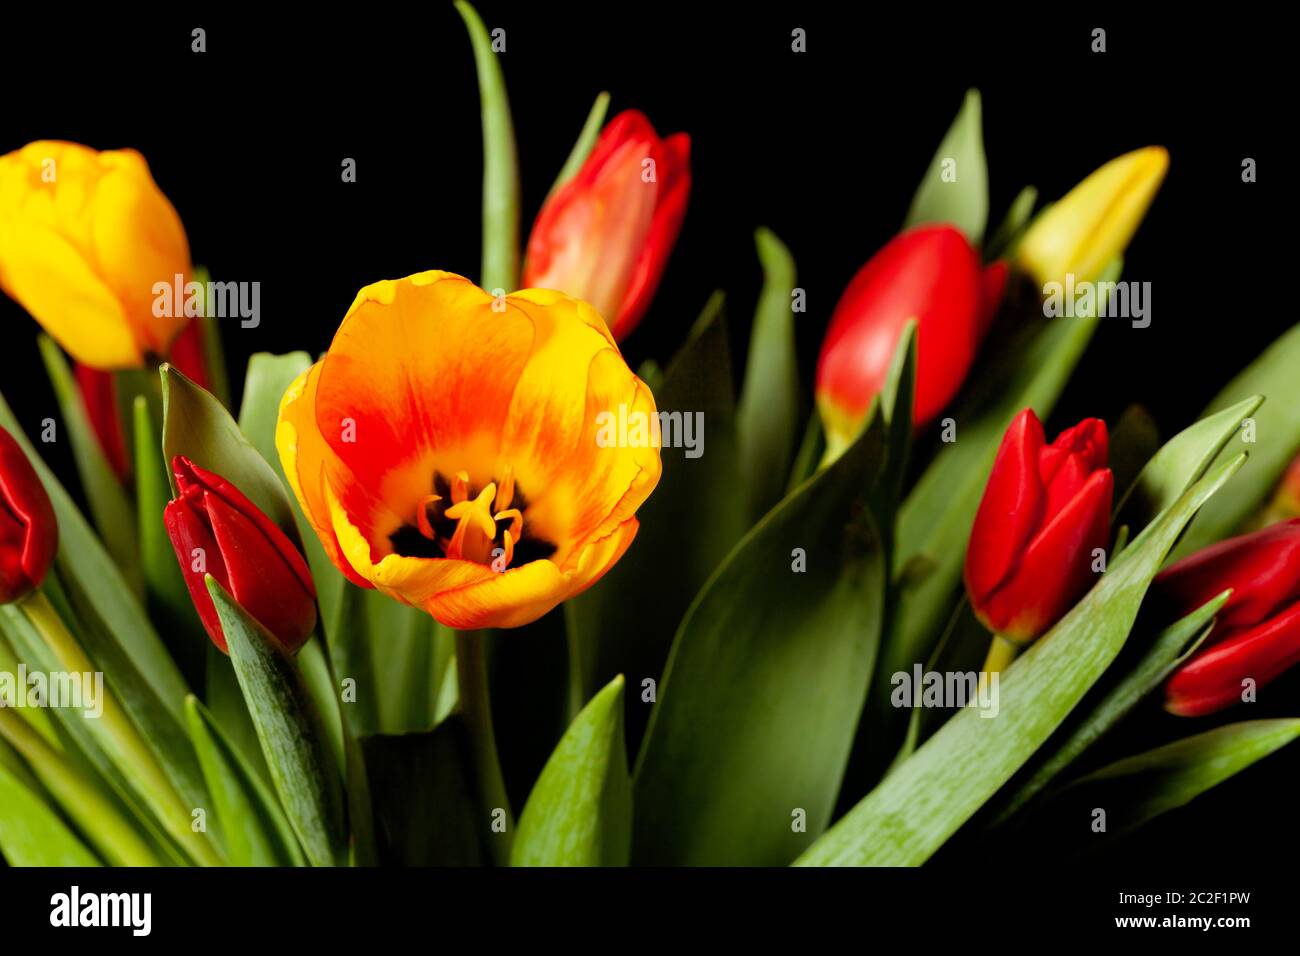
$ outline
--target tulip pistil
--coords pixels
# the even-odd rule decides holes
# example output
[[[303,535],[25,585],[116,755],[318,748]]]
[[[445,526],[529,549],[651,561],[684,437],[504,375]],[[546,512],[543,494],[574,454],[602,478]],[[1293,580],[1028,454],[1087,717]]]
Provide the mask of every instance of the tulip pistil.
[[[402,556],[464,560],[489,565],[502,572],[514,565],[549,557],[557,549],[550,542],[525,533],[525,516],[528,504],[515,482],[512,468],[506,466],[500,481],[491,481],[476,490],[471,484],[468,472],[460,471],[448,478],[436,472],[433,481],[434,492],[417,503],[414,521],[404,525],[389,537],[395,552]]]

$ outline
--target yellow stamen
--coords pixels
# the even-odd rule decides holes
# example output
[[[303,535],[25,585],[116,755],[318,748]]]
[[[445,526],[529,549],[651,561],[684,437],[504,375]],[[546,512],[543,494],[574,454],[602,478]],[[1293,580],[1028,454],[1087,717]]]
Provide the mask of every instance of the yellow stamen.
[[[508,533],[513,535],[517,541],[521,535],[523,520],[522,512],[518,509],[508,509],[503,511],[499,511],[494,515],[494,519],[499,522],[504,519],[511,519],[511,525],[509,526]]]

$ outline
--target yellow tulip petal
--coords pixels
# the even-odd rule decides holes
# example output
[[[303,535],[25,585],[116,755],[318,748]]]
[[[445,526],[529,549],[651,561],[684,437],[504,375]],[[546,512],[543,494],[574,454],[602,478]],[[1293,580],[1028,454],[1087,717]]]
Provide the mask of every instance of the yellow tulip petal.
[[[175,303],[163,315],[154,315],[155,289],[161,282],[171,289],[178,274],[184,280],[190,269],[188,244],[178,214],[153,181],[143,157],[133,149],[101,152],[73,143],[39,140],[0,158],[0,285],[81,363],[103,369],[138,367],[147,355],[163,356],[188,319]]]
[[[370,587],[370,582],[356,572],[345,558],[334,530],[326,489],[326,461],[333,455],[315,426],[314,406],[320,366],[318,362],[292,381],[281,400],[276,431],[276,445],[286,477],[305,516],[320,540],[326,555],[351,580],[358,585]]]
[[[45,330],[79,362],[98,368],[126,368],[140,365],[144,356],[126,319],[122,305],[89,266],[82,254],[61,236],[47,228],[20,220],[0,220],[0,287],[41,323]]]
[[[1073,274],[1076,281],[1093,281],[1113,258],[1122,254],[1139,226],[1167,171],[1169,159],[1167,150],[1160,147],[1146,147],[1113,159],[1094,172],[1036,219],[1018,245],[1017,257],[1022,267],[1041,282],[1064,281],[1067,273]]]

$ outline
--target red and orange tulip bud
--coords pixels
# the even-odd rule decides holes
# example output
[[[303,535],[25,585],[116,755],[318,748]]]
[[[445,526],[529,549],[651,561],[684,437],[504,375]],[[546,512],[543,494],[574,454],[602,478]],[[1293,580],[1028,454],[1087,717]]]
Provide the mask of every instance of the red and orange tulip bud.
[[[890,241],[866,263],[849,284],[836,307],[821,350],[816,373],[817,402],[830,446],[847,446],[857,434],[873,399],[883,388],[899,338],[910,318],[918,320],[915,419],[918,428],[932,421],[954,397],[966,377],[981,338],[1000,301],[1007,271],[1003,263],[982,270],[978,254],[961,232],[949,225],[930,225],[910,229]]]
[[[165,507],[164,522],[198,613],[212,641],[224,652],[229,653],[221,622],[206,586],[205,575],[210,574],[291,653],[297,651],[312,633],[317,617],[314,586],[305,560],[278,526],[223,477],[199,467],[180,455],[172,463],[180,495]]]
[[[1154,592],[1174,616],[1182,617],[1227,589],[1233,591],[1217,615],[1209,646],[1198,653],[1169,679],[1165,689],[1165,708],[1179,716],[1197,716],[1218,711],[1242,700],[1248,679],[1258,689],[1300,660],[1300,518],[1215,544],[1183,559],[1161,573],[1154,582]]]
[[[607,123],[586,161],[575,175],[549,197],[538,216],[529,239],[522,283],[523,287],[553,289],[590,303],[602,315],[615,338],[621,340],[639,323],[655,291],[681,227],[690,191],[689,136],[681,132],[661,140],[644,114],[629,109]]]
[[[973,525],[965,563],[966,588],[977,617],[999,637],[1022,645],[1043,633],[1070,609],[1096,579],[1097,550],[1108,545],[1113,486],[1112,472],[1107,468],[1108,436],[1104,421],[1088,418],[1064,432],[1049,446],[1038,417],[1028,408],[1015,417],[1003,439]]]
[[[0,604],[16,601],[40,586],[54,559],[58,546],[58,527],[52,504],[39,478],[23,450],[7,431],[0,427]]]

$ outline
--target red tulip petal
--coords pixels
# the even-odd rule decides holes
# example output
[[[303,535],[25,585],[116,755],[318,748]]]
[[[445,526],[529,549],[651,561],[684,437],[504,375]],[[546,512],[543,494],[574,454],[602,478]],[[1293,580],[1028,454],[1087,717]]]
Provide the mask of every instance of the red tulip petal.
[[[1056,515],[1065,508],[1083,488],[1093,471],[1088,469],[1082,458],[1076,455],[1068,455],[1047,486],[1047,497],[1044,512],[1046,516]]]
[[[263,536],[281,550],[302,587],[314,596],[315,592],[310,572],[305,560],[283,531],[236,487],[220,475],[197,466],[183,456],[177,456],[173,461],[173,470],[177,478],[178,487],[183,490],[195,484],[204,491],[221,499],[231,508],[239,512],[252,522]]]
[[[663,144],[662,155],[657,164],[660,188],[649,231],[643,240],[640,254],[625,291],[621,310],[611,323],[611,332],[617,341],[623,339],[638,324],[654,295],[680,231],[688,203],[691,183],[689,164],[689,135],[680,133],[669,137]]]
[[[917,227],[896,237],[872,257],[854,277],[835,308],[823,345],[816,372],[817,395],[850,415],[864,413],[884,383],[901,332],[910,318],[918,320],[917,345],[918,354],[915,417],[918,428],[933,420],[959,391],[972,362],[977,341],[980,294],[979,258],[962,234],[949,225]]]
[[[229,583],[223,558],[202,508],[202,491],[193,486],[167,505],[164,511],[164,525],[175,552],[188,590],[201,621],[214,644],[226,654],[228,649],[219,617],[206,586],[205,574],[209,574],[229,590]],[[202,562],[200,571],[194,568],[196,549],[201,549]]]
[[[1171,677],[1165,687],[1165,708],[1171,712],[1183,716],[1198,716],[1214,712],[1241,701],[1244,679],[1253,679],[1257,688],[1263,686],[1300,661],[1300,603],[1296,603],[1275,617],[1244,632],[1239,633],[1198,654]]]
[[[1024,409],[1012,422],[1004,436],[974,522],[966,557],[965,577],[972,599],[977,604],[1004,581],[1041,520],[1045,496],[1038,474],[1038,456],[1045,440],[1041,423],[1032,409]]]
[[[1299,518],[1269,526],[1259,531],[1226,540],[1201,550],[1165,569],[1155,580],[1154,589],[1168,605],[1172,616],[1179,617],[1202,605],[1229,587],[1234,591],[1218,615],[1218,632],[1225,633],[1242,629],[1262,621],[1280,607],[1300,599],[1300,522]]]
[[[11,601],[29,592],[43,581],[58,550],[58,526],[53,507],[39,477],[23,449],[7,431],[0,427],[0,527],[0,544],[4,553],[4,567],[0,567],[0,601]]]
[[[296,650],[314,628],[316,620],[314,593],[304,587],[293,557],[297,553],[280,533],[278,541],[266,535],[260,523],[231,505],[215,492],[204,492],[204,504],[216,542],[225,561],[229,582],[228,588],[236,601],[256,619],[289,650]]]

